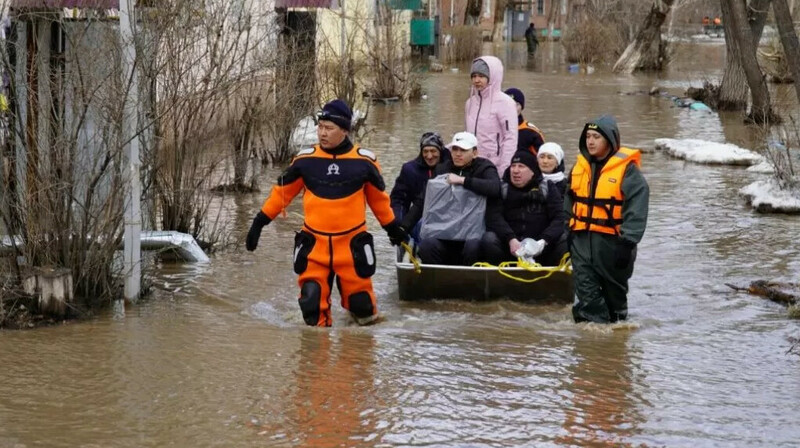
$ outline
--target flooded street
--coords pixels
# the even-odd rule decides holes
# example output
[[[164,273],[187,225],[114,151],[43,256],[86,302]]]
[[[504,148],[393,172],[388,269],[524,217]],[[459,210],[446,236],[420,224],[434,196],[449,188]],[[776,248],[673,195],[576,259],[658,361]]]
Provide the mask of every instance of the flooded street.
[[[294,232],[302,223],[300,200],[295,200],[288,217],[265,227],[257,252],[228,251],[214,255],[210,265],[164,264],[156,274],[154,298],[129,308],[123,320],[104,315],[90,321],[20,332],[0,331],[0,447],[138,447],[179,446],[362,447],[423,446],[450,447],[585,446],[800,447],[800,356],[787,353],[800,331],[800,322],[788,319],[785,308],[757,297],[734,293],[724,283],[745,284],[758,278],[796,282],[800,267],[797,217],[755,214],[735,192],[760,176],[740,168],[703,166],[672,159],[661,153],[645,153],[641,167],[651,187],[650,217],[633,274],[629,304],[631,325],[613,329],[573,325],[568,307],[526,305],[503,301],[486,303],[450,302],[409,303],[398,300],[392,248],[371,213],[368,225],[375,236],[379,268],[373,280],[384,322],[368,328],[356,327],[334,299],[334,328],[305,328],[296,300],[296,278],[291,269]],[[705,44],[679,47],[676,64],[660,75],[567,74],[558,48],[543,44],[535,62],[527,62],[523,45],[494,51],[508,64],[503,87],[519,87],[527,96],[525,116],[565,149],[568,168],[575,162],[579,134],[587,120],[607,112],[617,116],[623,145],[651,150],[657,137],[696,138],[753,147],[755,138],[738,117],[676,109],[668,98],[624,94],[659,86],[679,96],[687,86],[721,76],[725,51],[723,45]],[[428,99],[408,104],[376,105],[370,113],[369,147],[377,153],[390,188],[403,162],[417,155],[419,135],[426,130],[439,130],[446,139],[461,129],[469,81],[466,64],[460,71],[431,74],[425,82]],[[264,174],[263,193],[229,198],[221,205],[232,218],[232,230],[241,242],[279,169]]]

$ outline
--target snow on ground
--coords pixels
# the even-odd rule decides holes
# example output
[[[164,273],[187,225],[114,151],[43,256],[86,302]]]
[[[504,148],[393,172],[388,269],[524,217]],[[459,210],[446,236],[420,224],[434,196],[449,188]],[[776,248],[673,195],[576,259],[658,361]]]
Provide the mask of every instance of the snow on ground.
[[[711,142],[697,139],[676,139],[663,138],[654,140],[656,149],[665,151],[671,156],[693,162],[705,164],[715,164],[749,166],[758,164],[764,159],[759,154],[732,144]]]
[[[756,181],[740,189],[739,194],[745,198],[752,206],[757,211],[763,213],[790,213],[795,214],[800,213],[800,191],[796,190],[782,190],[774,179]]]
[[[760,163],[751,166],[746,169],[746,171],[751,172],[763,174],[770,174],[774,173],[774,167],[771,163],[766,160],[762,160]]]

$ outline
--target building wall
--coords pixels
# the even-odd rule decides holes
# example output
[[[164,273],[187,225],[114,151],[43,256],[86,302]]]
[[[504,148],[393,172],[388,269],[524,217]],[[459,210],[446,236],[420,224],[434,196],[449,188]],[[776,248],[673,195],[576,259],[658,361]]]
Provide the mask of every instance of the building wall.
[[[330,57],[340,59],[342,45],[342,31],[344,27],[345,40],[344,51],[351,53],[355,59],[363,61],[369,48],[373,43],[376,33],[383,35],[385,24],[376,12],[376,0],[345,0],[345,18],[343,27],[341,8],[337,2],[332,9],[317,9],[317,50],[318,59],[323,61]],[[396,51],[407,51],[410,40],[410,22],[413,12],[404,10],[393,10],[392,15],[392,22]]]

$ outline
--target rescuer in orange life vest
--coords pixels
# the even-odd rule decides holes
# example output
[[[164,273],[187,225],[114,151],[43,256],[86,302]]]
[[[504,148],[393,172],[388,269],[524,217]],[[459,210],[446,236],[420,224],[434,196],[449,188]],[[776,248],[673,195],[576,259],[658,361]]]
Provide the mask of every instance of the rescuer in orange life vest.
[[[632,274],[637,245],[645,232],[649,202],[649,187],[640,170],[641,151],[621,147],[617,123],[612,116],[604,116],[586,124],[579,141],[580,153],[570,175],[564,205],[569,217],[569,241],[576,298],[572,311],[575,322],[588,321],[604,323],[627,319],[627,303],[628,281]]]
[[[518,138],[517,151],[524,150],[529,150],[533,155],[538,155],[538,150],[545,141],[543,132],[532,123],[524,119],[522,112],[525,106],[525,96],[521,90],[511,87],[504,92],[514,100],[516,104],[516,108],[518,116]],[[540,172],[537,166],[535,174]]]
[[[294,255],[294,270],[299,276],[298,282],[300,289],[299,304],[306,324],[313,326],[332,326],[330,298],[334,279],[341,295],[341,303],[362,326],[371,323],[379,316],[371,280],[376,268],[376,261],[372,235],[366,231],[366,205],[369,205],[379,222],[388,233],[392,244],[398,245],[407,239],[407,235],[395,218],[375,154],[350,142],[348,135],[351,128],[352,111],[343,100],[336,99],[326,104],[318,115],[318,145],[298,152],[291,164],[279,177],[269,196],[254,219],[246,240],[247,251],[255,251],[263,227],[268,224],[289,205],[293,198],[303,190],[304,226],[295,236]]]

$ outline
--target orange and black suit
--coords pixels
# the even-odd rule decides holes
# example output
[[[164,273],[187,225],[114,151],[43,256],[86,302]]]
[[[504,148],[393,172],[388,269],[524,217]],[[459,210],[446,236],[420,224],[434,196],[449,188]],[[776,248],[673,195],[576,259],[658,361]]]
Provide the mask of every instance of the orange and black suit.
[[[539,147],[545,142],[545,138],[543,132],[531,122],[527,121],[520,114],[518,117],[518,142],[517,151],[529,151],[537,156]]]
[[[281,175],[260,210],[269,222],[285,209],[296,195],[303,191],[304,224],[302,230],[296,234],[294,252],[294,270],[299,276],[300,297],[299,302],[306,324],[314,326],[332,326],[330,291],[335,280],[340,293],[343,307],[351,312],[359,323],[366,322],[378,314],[371,280],[376,268],[376,262],[372,235],[366,231],[366,205],[369,205],[379,222],[391,233],[391,226],[397,226],[377,159],[373,153],[345,140],[334,149],[323,149],[319,145],[300,151],[289,166]]]

